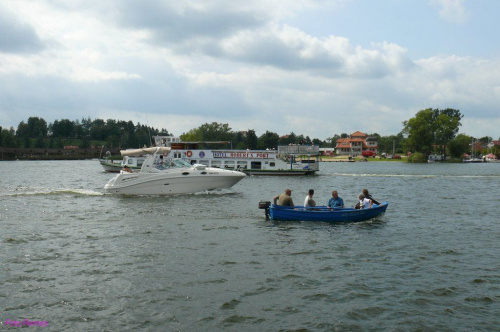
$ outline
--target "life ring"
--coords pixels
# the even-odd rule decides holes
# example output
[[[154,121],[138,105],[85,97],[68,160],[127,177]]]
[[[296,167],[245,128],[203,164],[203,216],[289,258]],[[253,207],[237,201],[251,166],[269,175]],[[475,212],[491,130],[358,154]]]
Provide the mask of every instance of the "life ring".
[[[192,150],[191,152],[190,150],[186,152],[186,156],[189,157],[193,156],[192,155]]]

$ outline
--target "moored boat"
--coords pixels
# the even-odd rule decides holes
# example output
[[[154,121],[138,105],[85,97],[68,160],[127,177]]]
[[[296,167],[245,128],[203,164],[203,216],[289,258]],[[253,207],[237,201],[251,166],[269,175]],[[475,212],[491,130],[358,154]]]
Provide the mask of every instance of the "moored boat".
[[[447,159],[445,155],[437,154],[430,154],[428,157],[428,163],[430,163],[446,161],[446,159]]]
[[[258,207],[266,210],[266,215],[269,214],[271,220],[278,221],[303,221],[326,222],[358,222],[368,220],[376,217],[385,212],[388,206],[388,202],[384,202],[379,205],[374,205],[370,208],[366,209],[344,208],[330,208],[326,206],[308,207],[298,206],[292,207],[273,205],[268,202],[261,202]]]
[[[123,160],[115,160],[107,158],[105,159],[99,159],[99,162],[105,172],[118,172],[121,170],[122,166],[121,167],[122,161]]]
[[[496,163],[500,162],[497,157],[497,156],[492,153],[489,154],[485,156],[485,161],[488,162],[492,162]]]
[[[109,158],[104,159],[100,159],[99,161],[105,172],[119,173],[123,168],[125,166],[129,167],[134,173],[140,170],[145,158],[144,156],[126,156],[121,160],[113,160]]]
[[[114,177],[105,185],[104,189],[109,193],[131,195],[166,195],[192,193],[228,188],[234,185],[246,176],[243,172],[211,168],[199,164],[191,165],[182,160],[174,158],[169,158],[170,147],[156,147],[133,150],[125,150],[127,155],[148,154],[139,172],[130,173],[123,171]]]

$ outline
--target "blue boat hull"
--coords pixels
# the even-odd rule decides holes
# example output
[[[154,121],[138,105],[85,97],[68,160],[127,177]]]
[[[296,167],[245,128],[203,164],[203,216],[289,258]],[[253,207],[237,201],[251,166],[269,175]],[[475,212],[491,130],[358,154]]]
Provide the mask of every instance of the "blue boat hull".
[[[329,222],[355,222],[364,221],[376,217],[385,212],[388,206],[388,202],[384,202],[380,205],[374,205],[369,209],[339,208],[331,209],[325,206],[321,206],[312,208],[305,208],[301,206],[297,206],[293,208],[289,207],[273,205],[269,207],[269,213],[272,220],[279,221],[306,221]]]

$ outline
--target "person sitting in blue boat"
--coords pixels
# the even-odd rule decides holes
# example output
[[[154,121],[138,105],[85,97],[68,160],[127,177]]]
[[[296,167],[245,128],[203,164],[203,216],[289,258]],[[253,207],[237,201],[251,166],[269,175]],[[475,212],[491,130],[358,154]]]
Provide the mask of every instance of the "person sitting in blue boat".
[[[279,195],[275,196],[273,200],[275,206],[276,205],[278,201],[278,205],[285,206],[289,206],[294,207],[294,205],[293,201],[291,197],[291,192],[293,192],[289,189],[287,189],[284,191],[286,192]]]
[[[361,194],[358,196],[359,200],[360,209],[367,209],[372,207],[373,203],[374,202],[370,199],[366,198],[364,194]]]
[[[380,203],[373,198],[369,193],[368,189],[363,189],[363,191],[362,191],[366,199],[367,198],[371,200],[372,200],[373,204],[380,205]]]
[[[328,203],[328,207],[333,208],[337,207],[338,208],[342,208],[344,207],[344,203],[343,199],[338,196],[338,192],[335,190],[333,191],[332,192],[332,198],[329,199]]]
[[[314,207],[316,206],[316,202],[313,199],[314,191],[313,189],[309,189],[308,194],[305,198],[304,205],[304,207]]]

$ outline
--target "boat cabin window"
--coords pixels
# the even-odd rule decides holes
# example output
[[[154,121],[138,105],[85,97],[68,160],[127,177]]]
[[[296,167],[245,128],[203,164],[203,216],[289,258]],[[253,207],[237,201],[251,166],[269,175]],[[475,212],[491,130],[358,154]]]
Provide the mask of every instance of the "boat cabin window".
[[[211,167],[220,168],[221,168],[222,164],[222,161],[218,160],[213,160],[211,164]]]
[[[263,164],[259,161],[252,161],[251,164],[251,169],[261,169],[262,167],[261,165]]]
[[[235,167],[235,162],[233,161],[225,161],[224,166],[224,168],[229,169],[234,169]]]
[[[173,154],[173,158],[182,158],[182,153],[178,152],[174,152]]]
[[[206,165],[204,166],[209,166],[209,161],[207,160],[200,160],[199,159],[198,164]]]
[[[271,167],[275,167],[276,166],[275,162],[270,162],[269,165]]]
[[[245,161],[237,161],[237,168],[242,169],[246,169],[247,167],[247,162]]]

